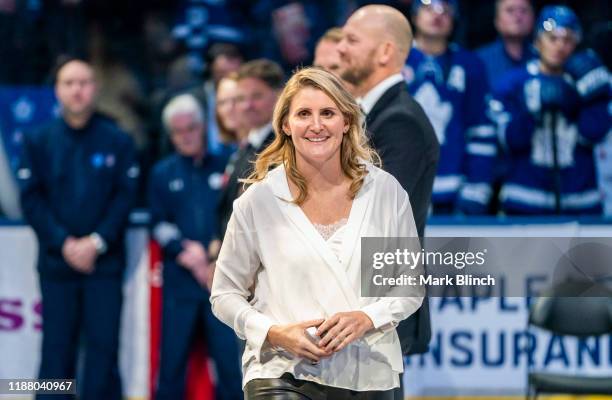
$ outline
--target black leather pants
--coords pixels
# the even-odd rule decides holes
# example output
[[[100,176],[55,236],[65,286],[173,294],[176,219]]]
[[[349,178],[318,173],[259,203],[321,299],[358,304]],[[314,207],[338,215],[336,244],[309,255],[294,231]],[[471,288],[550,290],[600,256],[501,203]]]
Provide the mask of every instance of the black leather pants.
[[[267,379],[255,379],[248,382],[244,390],[245,400],[393,400],[393,390],[383,391],[369,391],[361,392],[327,386],[308,381],[295,379],[290,373],[284,373],[281,378]]]

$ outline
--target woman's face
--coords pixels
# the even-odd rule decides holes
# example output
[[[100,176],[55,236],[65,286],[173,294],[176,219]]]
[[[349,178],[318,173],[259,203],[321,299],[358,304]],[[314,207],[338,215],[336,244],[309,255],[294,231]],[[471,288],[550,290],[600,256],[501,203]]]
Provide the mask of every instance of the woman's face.
[[[216,106],[219,117],[223,125],[230,131],[235,131],[239,130],[241,124],[237,110],[238,86],[236,81],[229,79],[222,79],[218,86],[216,96]]]
[[[322,91],[311,87],[305,87],[296,94],[292,101],[287,119],[283,126],[285,133],[290,135],[294,144],[298,164],[305,162],[311,164],[319,164],[336,157],[340,163],[340,150],[343,137],[349,127],[340,111],[332,99]]]

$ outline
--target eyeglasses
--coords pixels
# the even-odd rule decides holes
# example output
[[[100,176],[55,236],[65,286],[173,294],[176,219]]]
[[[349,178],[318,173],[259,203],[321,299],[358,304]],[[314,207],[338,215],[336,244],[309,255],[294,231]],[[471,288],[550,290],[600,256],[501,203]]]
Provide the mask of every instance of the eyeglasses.
[[[232,98],[221,99],[217,100],[217,105],[218,107],[233,106],[237,104],[240,100],[240,98],[238,97],[230,97]]]

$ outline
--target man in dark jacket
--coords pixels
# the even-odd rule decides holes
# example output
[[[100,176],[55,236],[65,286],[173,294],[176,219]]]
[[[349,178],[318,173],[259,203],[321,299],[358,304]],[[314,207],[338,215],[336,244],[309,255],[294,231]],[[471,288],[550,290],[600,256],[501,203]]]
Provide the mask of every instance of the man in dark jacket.
[[[366,114],[367,129],[373,146],[381,156],[383,169],[391,173],[408,193],[419,235],[423,237],[439,155],[439,145],[432,127],[423,110],[409,95],[401,72],[409,52],[412,36],[409,23],[400,12],[388,6],[372,5],[360,8],[352,15],[343,28],[343,38],[338,47],[342,63],[340,70],[341,77],[352,85],[362,108]],[[426,298],[421,308],[397,327],[404,354],[422,353],[426,351],[431,335],[428,303]]]
[[[221,400],[242,399],[241,381],[238,348],[233,331],[213,317],[209,300],[212,275],[208,261],[207,249],[217,232],[216,208],[225,160],[218,156],[207,154],[204,116],[203,111],[195,97],[188,93],[173,98],[164,109],[162,118],[176,152],[156,164],[150,177],[149,194],[153,235],[163,249],[163,275],[164,279],[160,368],[156,399],[184,399],[187,361],[198,322],[203,324],[208,352],[215,361],[217,372],[216,398]]]
[[[79,337],[83,334],[85,346],[84,368],[79,386],[82,399],[121,399],[121,390],[117,362],[122,291],[122,274],[125,262],[123,235],[129,212],[134,200],[139,172],[132,140],[110,120],[94,113],[96,86],[93,71],[87,62],[75,59],[65,62],[58,70],[55,87],[57,97],[62,106],[62,116],[26,137],[22,164],[17,173],[21,190],[21,203],[26,220],[32,225],[39,242],[38,266],[43,306],[43,338],[39,379],[75,378]]]
[[[225,171],[224,184],[219,203],[220,229],[220,238],[222,239],[233,210],[233,202],[242,193],[243,183],[238,180],[247,177],[250,173],[257,155],[274,139],[274,133],[272,129],[272,116],[277,98],[284,83],[284,75],[280,66],[271,60],[259,59],[243,64],[238,71],[238,86],[239,92],[238,107],[249,130],[247,141],[239,149],[230,159]]]

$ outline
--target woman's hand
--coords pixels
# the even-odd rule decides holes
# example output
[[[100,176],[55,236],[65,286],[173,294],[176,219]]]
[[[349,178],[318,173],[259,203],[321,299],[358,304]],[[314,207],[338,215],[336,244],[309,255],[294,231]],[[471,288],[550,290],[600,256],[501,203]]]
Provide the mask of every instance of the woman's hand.
[[[281,347],[296,356],[308,359],[315,364],[322,358],[330,356],[331,352],[326,351],[316,345],[305,330],[310,327],[317,327],[323,323],[325,319],[317,319],[293,324],[281,325],[273,325],[269,330],[267,336],[268,342],[273,346]]]
[[[318,327],[316,334],[322,338],[318,345],[327,352],[336,352],[341,350],[354,341],[359,339],[369,330],[373,328],[373,321],[362,311],[353,311],[349,312],[341,312],[335,314]]]

